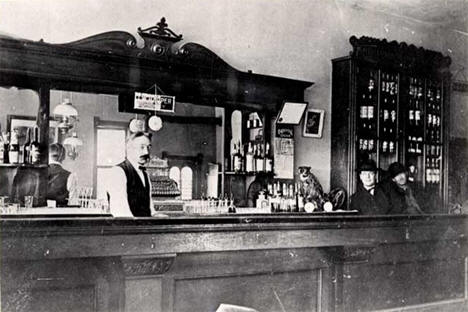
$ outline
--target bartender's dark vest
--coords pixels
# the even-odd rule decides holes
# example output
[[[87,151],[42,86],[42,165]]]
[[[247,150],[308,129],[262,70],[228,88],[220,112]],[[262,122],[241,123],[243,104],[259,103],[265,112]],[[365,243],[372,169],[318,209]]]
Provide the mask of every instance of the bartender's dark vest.
[[[127,180],[127,191],[128,201],[129,207],[134,217],[144,217],[151,216],[150,205],[149,183],[148,178],[146,172],[143,172],[145,180],[145,187],[143,184],[140,177],[135,169],[129,161],[127,159],[121,163],[117,165],[124,170]]]
[[[48,171],[48,182],[47,199],[55,200],[58,205],[67,205],[69,193],[67,189],[67,182],[69,175],[70,177],[70,172],[64,169],[58,164],[50,164]]]

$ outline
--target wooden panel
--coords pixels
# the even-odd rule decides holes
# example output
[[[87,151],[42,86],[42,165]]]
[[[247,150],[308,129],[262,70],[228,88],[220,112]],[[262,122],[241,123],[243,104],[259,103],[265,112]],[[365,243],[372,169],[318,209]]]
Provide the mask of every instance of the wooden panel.
[[[453,260],[447,261],[440,260],[433,261],[398,263],[391,263],[376,265],[370,265],[354,264],[345,266],[343,272],[344,276],[343,283],[343,296],[345,311],[365,311],[378,309],[402,307],[408,305],[420,305],[425,303],[456,299],[463,299],[465,294],[465,287],[463,277],[465,268],[463,260]]]
[[[66,289],[53,289],[49,288],[41,289],[34,289],[31,293],[31,298],[30,311],[39,312],[62,312],[65,310],[71,312],[91,312],[97,311],[96,304],[96,294],[93,285],[88,286],[78,287]]]
[[[177,280],[175,284],[175,296],[174,311],[214,311],[222,303],[227,303],[250,307],[263,311],[318,311],[318,293],[321,288],[321,282],[317,279],[321,276],[319,270],[305,271],[272,274],[244,275],[238,276]]]
[[[119,311],[124,302],[120,300],[122,285],[119,272],[115,266],[119,263],[112,258],[104,259],[69,259],[28,262],[30,261],[1,262],[1,287],[2,291],[1,302],[1,311],[49,311],[53,312],[57,311]]]
[[[127,279],[125,285],[125,312],[148,311],[156,312],[163,311],[161,306],[162,288],[161,278],[149,277],[143,277],[139,278]]]

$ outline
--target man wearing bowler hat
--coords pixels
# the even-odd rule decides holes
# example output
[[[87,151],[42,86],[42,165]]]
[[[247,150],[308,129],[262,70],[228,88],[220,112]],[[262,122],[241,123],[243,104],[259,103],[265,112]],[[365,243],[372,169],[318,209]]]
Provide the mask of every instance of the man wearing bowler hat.
[[[385,193],[380,185],[376,183],[376,174],[377,170],[375,162],[372,160],[366,160],[359,166],[358,170],[360,182],[358,185],[356,193],[351,196],[350,210],[356,210],[367,215],[376,215],[387,214],[390,210],[390,203]]]
[[[386,193],[390,201],[391,209],[390,213],[397,214],[421,214],[423,213],[415,197],[412,189],[408,183],[408,173],[406,167],[396,161],[388,167],[389,180],[383,186]]]

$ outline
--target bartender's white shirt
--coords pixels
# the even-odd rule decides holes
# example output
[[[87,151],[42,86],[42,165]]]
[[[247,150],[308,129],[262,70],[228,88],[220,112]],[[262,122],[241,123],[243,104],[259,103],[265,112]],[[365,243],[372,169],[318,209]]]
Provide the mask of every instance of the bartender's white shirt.
[[[128,203],[127,184],[127,178],[123,169],[118,166],[116,166],[110,169],[108,185],[107,186],[107,190],[110,196],[110,202],[109,202],[111,214],[115,217],[134,217],[131,211]],[[143,171],[139,169],[139,164],[135,164],[129,161],[137,172],[141,180],[143,185],[145,185],[145,181]],[[151,197],[151,183],[149,183],[150,209],[152,215],[155,213]],[[148,181],[150,181],[149,176],[148,177]]]

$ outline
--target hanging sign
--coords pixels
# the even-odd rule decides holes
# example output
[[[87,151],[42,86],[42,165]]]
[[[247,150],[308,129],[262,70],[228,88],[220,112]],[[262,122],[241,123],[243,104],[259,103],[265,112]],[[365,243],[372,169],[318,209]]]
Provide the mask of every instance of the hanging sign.
[[[163,95],[158,95],[149,93],[135,92],[134,97],[134,108],[137,109],[154,111],[169,112],[174,113],[175,109],[175,96]]]

